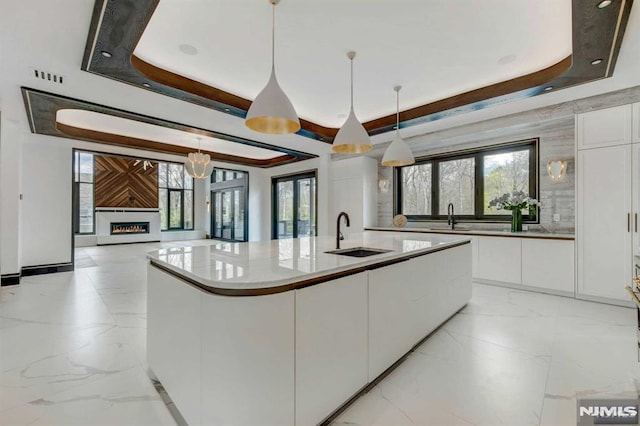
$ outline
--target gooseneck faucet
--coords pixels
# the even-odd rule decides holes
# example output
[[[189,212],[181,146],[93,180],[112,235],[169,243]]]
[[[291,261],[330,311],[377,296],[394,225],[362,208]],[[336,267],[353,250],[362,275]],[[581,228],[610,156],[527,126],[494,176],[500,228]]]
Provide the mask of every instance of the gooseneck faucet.
[[[346,221],[346,226],[350,228],[350,220],[349,215],[345,212],[340,212],[337,218],[337,226],[336,245],[336,249],[340,249],[340,240],[344,240],[344,237],[340,229],[341,218],[344,217]]]
[[[451,226],[451,230],[454,230],[456,221],[455,222],[454,207],[453,203],[449,203],[447,209],[447,214],[448,220],[447,224]]]

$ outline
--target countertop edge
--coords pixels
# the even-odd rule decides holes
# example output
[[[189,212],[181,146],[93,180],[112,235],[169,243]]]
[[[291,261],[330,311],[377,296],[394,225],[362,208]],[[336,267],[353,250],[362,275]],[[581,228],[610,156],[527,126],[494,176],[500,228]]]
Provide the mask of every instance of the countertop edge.
[[[415,228],[374,227],[365,227],[364,231],[393,232],[424,233],[433,234],[459,235],[476,236],[501,237],[514,238],[522,238],[543,239],[552,240],[575,241],[575,234],[561,234],[526,232],[528,231],[520,232],[495,231],[455,230],[435,230]]]
[[[382,259],[371,259],[367,262],[328,270],[315,274],[310,274],[306,276],[279,280],[272,287],[249,288],[233,288],[221,287],[206,283],[189,274],[184,274],[185,270],[180,270],[152,257],[148,257],[150,265],[159,269],[207,293],[224,296],[241,297],[270,295],[308,287],[369,270],[372,270],[409,260],[413,258],[469,244],[471,240],[466,239],[461,241],[455,241],[441,244],[437,246],[406,253],[402,253],[392,257],[386,257]]]

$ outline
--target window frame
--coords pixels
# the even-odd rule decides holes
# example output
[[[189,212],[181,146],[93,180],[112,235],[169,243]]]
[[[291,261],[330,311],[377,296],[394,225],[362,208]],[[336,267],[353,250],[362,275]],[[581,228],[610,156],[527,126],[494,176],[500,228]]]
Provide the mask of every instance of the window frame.
[[[230,169],[215,167],[210,177],[209,205],[210,207],[210,237],[213,239],[232,242],[247,242],[249,239],[249,171]],[[245,193],[243,198],[244,206],[244,218],[243,231],[244,235],[242,240],[235,238],[235,227],[231,230],[232,239],[227,239],[215,236],[215,216],[216,212],[215,195],[217,192],[232,191],[234,190],[241,190]],[[241,178],[236,175],[233,179],[216,181],[216,171],[221,171],[225,173],[241,173]],[[231,198],[235,198],[234,194]]]
[[[164,189],[167,191],[166,203],[167,217],[167,228],[162,230],[163,224],[161,220],[161,232],[184,231],[195,230],[195,179],[191,178],[192,183],[190,189],[185,188],[185,179],[188,175],[183,164],[169,161],[161,161],[155,160],[159,171],[160,167],[160,164],[166,164],[167,173],[165,186],[160,186],[160,174],[158,171],[158,199],[159,203],[158,207],[160,211],[162,207],[160,204],[160,191]],[[180,192],[181,201],[180,206],[180,214],[181,220],[180,227],[170,227],[171,205],[171,199],[170,192]],[[175,165],[182,166],[181,188],[179,188],[170,186],[169,171],[169,165]],[[185,192],[190,191],[192,192],[191,202],[192,219],[192,227],[189,228],[185,227]]]
[[[277,198],[278,194],[277,185],[281,182],[291,181],[293,185],[293,196],[294,210],[292,238],[299,238],[298,229],[299,213],[295,207],[299,201],[299,194],[297,182],[304,179],[315,178],[315,191],[313,199],[315,212],[314,217],[314,228],[315,232],[313,236],[317,236],[318,216],[318,182],[317,169],[312,170],[285,175],[272,177],[271,192],[272,218],[271,216],[272,239],[278,240],[278,202]]]
[[[447,221],[447,214],[439,214],[439,163],[467,158],[474,158],[475,162],[474,185],[474,215],[455,215],[456,219],[460,219],[470,222],[507,222],[511,221],[511,215],[488,214],[484,213],[485,202],[484,197],[484,160],[486,156],[526,150],[529,150],[529,196],[539,199],[539,137],[506,143],[486,146],[476,148],[426,156],[417,158],[415,163],[410,166],[394,167],[393,174],[394,179],[393,192],[393,215],[402,214],[402,168],[431,163],[431,215],[405,215],[408,221],[416,222],[433,221]],[[533,215],[523,214],[523,223],[539,223],[540,215],[537,213]]]
[[[73,163],[72,169],[73,181],[72,195],[73,205],[73,235],[78,235],[82,236],[91,235],[96,235],[96,219],[95,196],[95,153],[93,152],[74,148],[72,153]],[[92,218],[92,232],[80,232],[80,186],[83,185],[91,185],[93,195],[92,198],[92,209],[93,213]],[[80,155],[85,154],[91,155],[92,159],[92,172],[93,180],[90,182],[83,181],[81,178],[80,167]]]

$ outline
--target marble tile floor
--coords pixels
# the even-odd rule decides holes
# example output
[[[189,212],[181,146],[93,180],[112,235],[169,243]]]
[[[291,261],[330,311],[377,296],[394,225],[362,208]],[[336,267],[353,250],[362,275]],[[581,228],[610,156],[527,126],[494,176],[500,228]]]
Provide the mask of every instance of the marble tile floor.
[[[576,397],[636,397],[640,391],[640,365],[637,361],[635,311],[631,309],[474,283],[472,300],[460,313],[444,325],[377,386],[364,395],[336,419],[334,425],[576,425]],[[76,252],[76,272],[24,277],[21,285],[0,288],[0,425],[173,425],[177,424],[146,372],[146,271],[145,252],[161,246],[176,246],[179,242],[79,248]]]

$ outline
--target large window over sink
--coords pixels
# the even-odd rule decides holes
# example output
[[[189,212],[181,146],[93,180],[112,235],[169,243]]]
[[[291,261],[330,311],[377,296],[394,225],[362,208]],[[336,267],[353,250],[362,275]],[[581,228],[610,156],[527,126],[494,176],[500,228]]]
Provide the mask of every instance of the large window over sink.
[[[414,165],[395,168],[395,193],[394,214],[402,214],[412,221],[446,219],[449,202],[453,204],[456,217],[460,219],[487,221],[510,220],[511,211],[497,210],[488,207],[489,201],[507,192],[522,191],[537,199],[538,187],[538,139],[529,140],[425,157],[417,159]],[[537,216],[526,214],[522,218],[528,222],[537,222]]]

